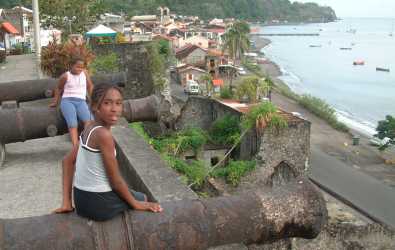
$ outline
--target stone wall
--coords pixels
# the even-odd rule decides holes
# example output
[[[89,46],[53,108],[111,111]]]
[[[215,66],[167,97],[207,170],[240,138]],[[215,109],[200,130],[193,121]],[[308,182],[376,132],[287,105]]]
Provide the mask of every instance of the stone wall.
[[[181,110],[181,114],[177,120],[175,124],[175,130],[181,130],[190,127],[199,127],[204,130],[208,130],[215,119],[213,116],[213,110],[214,100],[203,97],[196,96],[189,96],[187,103],[183,106]]]
[[[284,112],[284,115],[289,124],[288,128],[278,132],[266,129],[262,135],[258,135],[255,129],[249,131],[244,137],[234,155],[237,158],[245,160],[250,159],[256,155],[261,164],[264,169],[268,169],[267,174],[268,177],[273,174],[274,168],[282,162],[285,162],[293,167],[295,176],[302,174],[305,169],[305,165],[308,160],[310,148],[310,122],[293,116]],[[199,127],[207,131],[215,120],[222,117],[227,114],[241,117],[242,113],[213,99],[197,96],[189,97],[188,101],[182,109],[180,117],[177,119],[175,127],[179,130],[189,127]]]
[[[288,175],[292,175],[295,177],[306,173],[310,154],[310,122],[297,118],[294,120],[288,121],[288,128],[277,131],[273,131],[268,128],[264,130],[262,135],[258,137],[258,142],[260,146],[257,155],[257,159],[259,160],[261,168],[265,180],[271,181],[271,177],[276,171],[276,166],[282,166],[281,162],[285,162],[291,168],[283,171],[289,171]]]
[[[124,88],[124,98],[139,98],[147,96],[153,93],[154,89],[153,79],[152,78],[151,72],[149,67],[150,63],[149,55],[145,47],[146,43],[142,42],[129,44],[130,43],[120,44],[106,44],[100,45],[96,44],[92,45],[92,49],[97,56],[101,55],[105,55],[111,53],[115,53],[118,55],[120,68],[121,71],[125,71],[127,75],[127,83]]]

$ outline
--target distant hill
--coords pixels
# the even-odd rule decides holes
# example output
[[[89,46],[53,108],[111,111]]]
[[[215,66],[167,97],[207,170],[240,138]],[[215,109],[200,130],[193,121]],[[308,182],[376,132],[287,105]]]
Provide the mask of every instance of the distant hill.
[[[309,22],[307,21],[322,22],[333,21],[337,18],[333,9],[329,7],[322,7],[314,3],[306,3],[304,4],[296,2],[292,3],[288,0],[149,0],[105,0],[105,2],[111,3],[111,10],[115,12],[124,11],[131,15],[158,13],[156,10],[158,6],[166,6],[170,8],[171,12],[183,15],[189,15],[198,16],[203,19],[233,17],[241,19],[265,21],[274,19],[281,20],[287,20],[293,22]]]
[[[203,19],[233,17],[253,21],[286,20],[292,22],[324,22],[333,21],[337,18],[333,9],[329,7],[323,7],[313,3],[300,3],[296,2],[292,3],[288,0],[103,0],[105,7],[104,9],[110,12],[118,13],[122,12],[131,15],[135,15],[152,14],[157,13],[156,9],[160,6],[165,6],[169,7],[172,13],[176,13],[182,15],[189,15],[198,16]],[[13,6],[25,0],[0,0],[0,8]]]

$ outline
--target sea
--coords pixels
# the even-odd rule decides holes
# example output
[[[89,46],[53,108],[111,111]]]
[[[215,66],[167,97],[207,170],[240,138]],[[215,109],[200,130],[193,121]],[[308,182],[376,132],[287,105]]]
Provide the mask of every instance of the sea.
[[[280,67],[283,74],[280,78],[295,92],[299,94],[310,94],[324,100],[335,109],[338,119],[354,129],[368,136],[372,136],[376,133],[375,129],[379,120],[384,120],[386,115],[395,116],[395,34],[394,27],[395,19],[365,18],[345,18],[335,22],[291,25],[259,26],[259,34],[288,33],[296,34],[311,33],[318,33],[318,36],[264,36],[273,42],[261,50],[266,56]],[[377,71],[376,67],[388,69],[391,72]],[[363,61],[365,65],[352,65],[356,61]]]

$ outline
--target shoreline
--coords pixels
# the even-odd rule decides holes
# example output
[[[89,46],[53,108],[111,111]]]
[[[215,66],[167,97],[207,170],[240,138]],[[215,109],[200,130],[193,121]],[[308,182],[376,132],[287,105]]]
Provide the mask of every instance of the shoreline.
[[[336,116],[339,121],[344,123],[349,129],[350,135],[355,135],[360,137],[364,137],[367,139],[373,138],[373,134],[366,132],[371,128],[369,127],[364,128],[362,123],[358,122],[358,121],[346,116],[343,116],[340,112],[336,110]],[[301,95],[296,93],[289,87],[287,83],[278,78],[283,75],[281,68],[278,64],[274,62],[265,56],[267,63],[260,65],[261,70],[267,75],[278,85],[285,88],[294,94]],[[256,46],[256,50],[260,52],[264,48],[272,43],[270,39],[262,37],[256,36],[250,38],[255,42]],[[288,99],[289,97],[284,96]]]
[[[290,97],[288,97],[276,90],[272,91],[272,102],[280,108],[288,112],[298,112],[307,120],[311,122],[311,148],[318,150],[345,163],[351,167],[356,168],[395,188],[395,168],[384,163],[395,159],[395,150],[388,150],[384,152],[380,152],[377,148],[370,145],[370,137],[348,125],[350,131],[347,133],[339,131],[331,127],[327,122],[313,114]],[[264,74],[270,77],[276,85],[284,86],[291,91],[292,91],[285,82],[278,78],[282,73],[280,68],[276,63],[265,57],[268,61],[264,64],[258,64]],[[256,48],[255,50],[259,51],[263,48],[271,43],[269,39],[257,36],[254,36],[250,38],[255,42]],[[359,136],[359,145],[353,145],[353,136]]]

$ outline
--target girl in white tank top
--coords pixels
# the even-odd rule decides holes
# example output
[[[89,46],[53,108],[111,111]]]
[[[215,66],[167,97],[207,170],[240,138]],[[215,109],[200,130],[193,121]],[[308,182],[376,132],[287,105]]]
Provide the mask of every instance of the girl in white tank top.
[[[130,208],[155,212],[162,212],[161,206],[157,203],[147,202],[147,198],[144,194],[130,190],[120,174],[118,163],[116,158],[115,145],[111,132],[111,126],[115,125],[122,113],[123,107],[123,101],[120,89],[116,86],[108,84],[99,84],[94,87],[91,99],[91,107],[96,121],[86,127],[82,134],[79,145],[75,146],[71,152],[66,156],[63,162],[63,200],[62,207],[58,208],[55,212],[62,213],[73,211],[71,197],[72,189],[74,192],[74,203],[76,208],[77,214],[95,220],[107,220]]]

